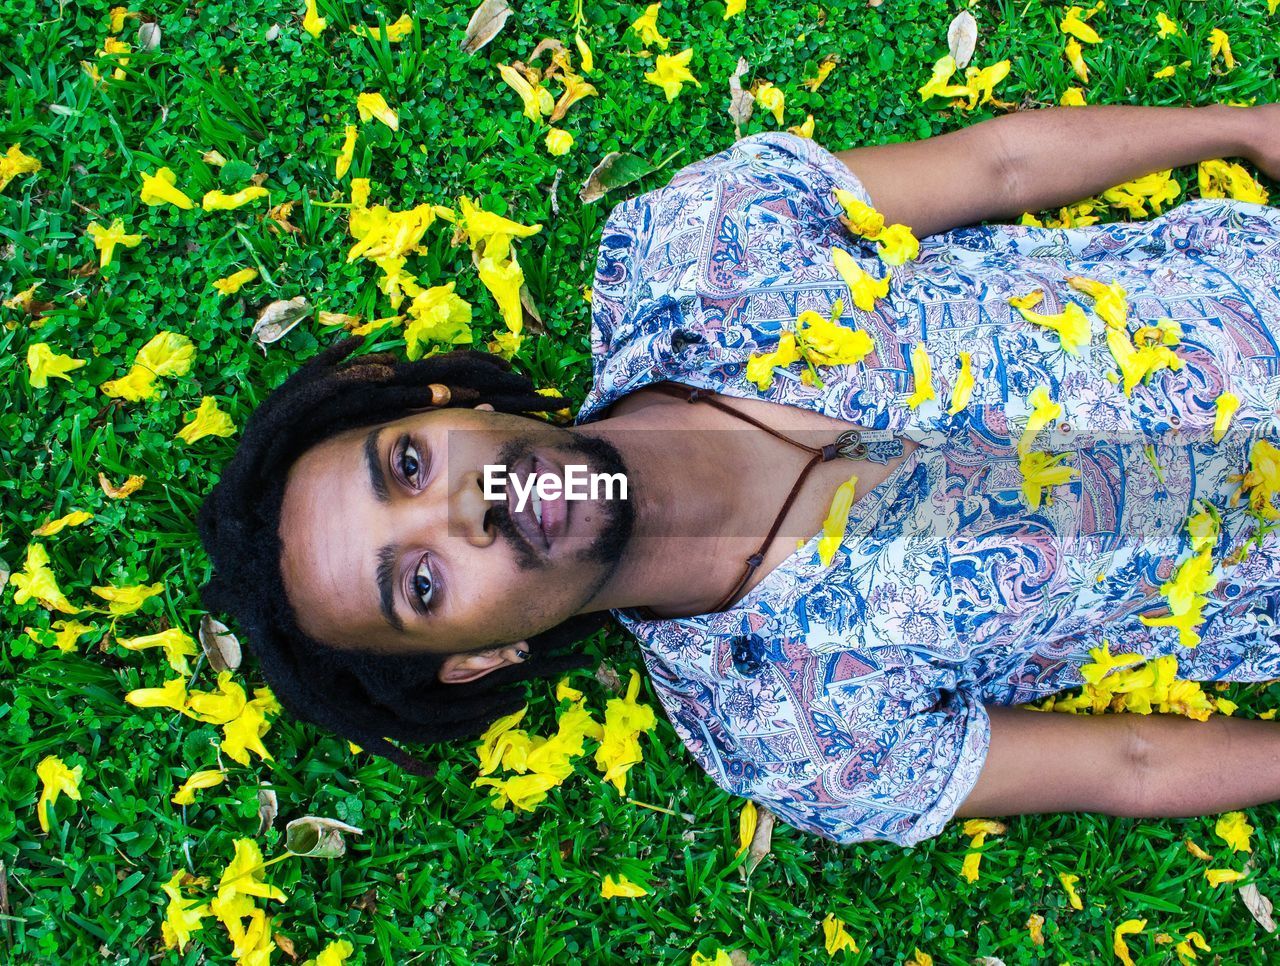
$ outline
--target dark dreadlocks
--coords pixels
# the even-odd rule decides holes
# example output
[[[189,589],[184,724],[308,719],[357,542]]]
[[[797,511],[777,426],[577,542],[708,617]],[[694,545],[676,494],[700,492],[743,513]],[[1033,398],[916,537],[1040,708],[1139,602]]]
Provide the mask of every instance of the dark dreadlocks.
[[[242,631],[277,699],[293,714],[329,729],[416,774],[429,775],[435,770],[386,739],[432,743],[477,736],[495,719],[523,705],[521,681],[553,675],[591,663],[581,652],[559,653],[606,624],[605,613],[578,616],[528,640],[530,659],[461,684],[444,684],[436,677],[444,656],[430,653],[394,655],[322,644],[301,631],[282,585],[278,528],[287,474],[296,460],[313,445],[346,430],[391,421],[431,407],[431,382],[449,387],[451,407],[472,407],[486,401],[498,411],[546,419],[538,415],[563,406],[560,400],[535,393],[532,383],[498,356],[462,350],[407,363],[385,353],[347,359],[364,339],[353,336],[320,353],[287,379],[251,415],[237,451],[201,507],[197,528],[213,565],[213,576],[201,589],[202,602],[210,611],[230,615]]]

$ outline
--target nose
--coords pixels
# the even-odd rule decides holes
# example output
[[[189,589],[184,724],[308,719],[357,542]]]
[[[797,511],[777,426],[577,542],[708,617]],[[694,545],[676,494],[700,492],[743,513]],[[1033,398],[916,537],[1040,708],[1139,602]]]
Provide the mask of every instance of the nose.
[[[497,536],[496,528],[488,526],[486,518],[491,503],[484,496],[482,474],[476,470],[461,474],[448,496],[449,534],[461,536],[473,547],[484,548],[493,543]]]

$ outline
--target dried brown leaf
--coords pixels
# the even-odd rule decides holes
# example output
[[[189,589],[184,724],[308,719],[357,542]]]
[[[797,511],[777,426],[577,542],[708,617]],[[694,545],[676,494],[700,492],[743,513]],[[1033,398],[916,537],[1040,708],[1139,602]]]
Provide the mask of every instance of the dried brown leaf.
[[[279,932],[274,932],[272,938],[278,948],[292,961],[297,962],[297,957],[296,948],[293,942],[290,938]]]
[[[596,679],[605,689],[614,694],[622,693],[623,687],[622,681],[616,670],[609,664],[602,662],[597,668],[594,675]]]
[[[252,338],[262,347],[278,341],[312,311],[311,303],[302,295],[289,300],[279,300],[271,303],[260,313],[251,333]]]
[[[313,816],[304,816],[287,823],[285,833],[285,846],[288,851],[301,857],[336,858],[345,854],[346,849],[344,833],[360,835],[362,830],[337,820]]]
[[[372,887],[352,902],[351,907],[363,911],[376,915],[378,909],[377,892],[376,887]]]
[[[300,233],[301,229],[294,225],[288,220],[297,201],[291,200],[272,207],[268,212],[266,216],[275,226],[291,234]],[[276,228],[270,226],[274,232]]]
[[[949,51],[958,67],[962,69],[968,65],[972,59],[975,50],[977,38],[977,23],[971,12],[963,11],[952,20],[947,35]]]
[[[755,832],[747,851],[747,858],[744,864],[739,867],[742,877],[747,878],[770,853],[773,827],[775,822],[775,815],[766,808],[757,803],[757,823]]]
[[[729,79],[730,101],[728,109],[728,113],[735,126],[735,136],[741,138],[741,126],[750,120],[754,106],[754,99],[751,94],[743,89],[740,80],[750,69],[748,61],[744,58],[740,58],[734,72]]]
[[[1269,933],[1275,933],[1277,928],[1273,915],[1273,904],[1266,896],[1262,895],[1255,883],[1251,882],[1238,888],[1238,895],[1257,923]],[[1254,866],[1254,857],[1245,864],[1245,870],[1250,871]]]
[[[0,587],[4,587],[6,585],[11,574],[11,570],[7,562],[0,558]],[[0,868],[2,868],[2,863],[0,863]]]
[[[159,24],[154,22],[143,22],[137,32],[137,45],[140,50],[153,50],[159,47],[162,39],[162,33]]]
[[[512,11],[506,0],[483,0],[470,19],[461,46],[463,53],[474,54],[492,41],[503,28]]]
[[[278,796],[274,789],[264,781],[261,785],[258,794],[259,816],[260,824],[257,836],[261,837],[273,826],[278,813]]]
[[[206,614],[201,620],[198,633],[198,639],[211,668],[216,672],[238,669],[242,659],[242,650],[238,640],[225,624]]]

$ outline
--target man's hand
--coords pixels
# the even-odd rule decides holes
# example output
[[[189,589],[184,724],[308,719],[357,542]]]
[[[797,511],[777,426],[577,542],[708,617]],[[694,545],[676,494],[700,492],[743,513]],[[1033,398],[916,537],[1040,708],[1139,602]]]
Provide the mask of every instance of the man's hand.
[[[1280,799],[1280,723],[1216,715],[1203,722],[1174,715],[1101,714],[1077,715],[986,705],[992,726],[988,756],[975,787],[957,813],[959,817],[994,816],[1044,812],[1083,811],[1135,817],[1169,817],[1214,814]]]
[[[1080,201],[1117,185],[1151,173],[1216,158],[1244,157],[1274,176],[1280,172],[1280,147],[1275,104],[1243,109],[1217,104],[1193,108],[1121,106],[1054,107],[1014,112],[926,140],[859,148],[837,154],[863,183],[873,203],[889,222],[901,222],[923,236],[989,220],[1003,220]]]

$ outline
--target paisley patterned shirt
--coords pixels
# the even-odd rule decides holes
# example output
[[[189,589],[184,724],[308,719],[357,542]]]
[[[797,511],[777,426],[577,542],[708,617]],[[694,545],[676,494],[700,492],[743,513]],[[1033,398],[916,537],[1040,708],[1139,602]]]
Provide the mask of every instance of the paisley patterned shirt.
[[[879,839],[909,845],[938,834],[977,782],[991,735],[986,705],[1023,703],[1079,684],[1090,647],[1179,657],[1179,677],[1196,680],[1262,680],[1280,677],[1280,542],[1267,535],[1239,565],[1222,564],[1195,650],[1180,646],[1175,627],[1142,625],[1138,615],[1167,613],[1160,586],[1190,554],[1185,522],[1197,498],[1213,502],[1224,514],[1214,561],[1224,561],[1255,532],[1243,504],[1230,505],[1254,438],[1280,439],[1280,210],[1221,198],[1190,200],[1149,221],[1064,229],[1011,226],[968,227],[923,238],[919,258],[894,269],[889,294],[868,313],[854,308],[829,252],[840,245],[877,278],[885,273],[872,244],[843,228],[834,187],[873,202],[845,164],[811,140],[762,133],[677,173],[667,186],[619,204],[607,220],[598,257],[593,303],[594,384],[577,421],[601,419],[613,401],[662,379],[806,408],[866,427],[888,429],[919,444],[881,484],[855,502],[842,546],[830,566],[820,564],[816,534],[726,612],[683,619],[646,620],[634,611],[615,612],[640,643],[654,685],[680,739],[719,786],[765,805],[789,823],[842,843]],[[824,367],[822,388],[803,384],[794,365],[762,393],[745,376],[750,354],[770,351],[806,308],[828,316],[837,297],[845,300],[844,322],[872,334],[876,348],[861,364]],[[1181,368],[1158,371],[1126,397],[1091,298],[1066,284],[1072,275],[1119,283],[1127,293],[1132,327],[1170,317],[1181,325]],[[1061,420],[1039,432],[1032,449],[1064,454],[1073,476],[1034,511],[1022,496],[1017,444],[1031,409],[1026,397],[1042,384],[1065,409]],[[1039,312],[1056,313],[1076,301],[1091,318],[1093,341],[1072,354],[1051,330],[1025,321],[1006,299],[1042,290]],[[928,347],[938,397],[911,409],[911,348],[920,340]],[[969,351],[976,385],[967,408],[947,414],[960,351]],[[1213,444],[1214,400],[1226,389],[1242,400],[1228,435]]]

